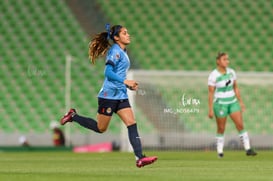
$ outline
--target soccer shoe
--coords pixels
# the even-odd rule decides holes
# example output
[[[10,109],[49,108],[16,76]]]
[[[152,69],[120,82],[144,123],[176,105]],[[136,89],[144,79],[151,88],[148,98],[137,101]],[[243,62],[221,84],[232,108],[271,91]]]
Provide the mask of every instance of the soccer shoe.
[[[157,160],[157,157],[156,156],[148,157],[147,158],[146,156],[136,161],[136,166],[140,168],[145,166],[151,164]]]
[[[68,113],[64,115],[62,119],[60,120],[60,124],[63,125],[67,123],[68,122],[72,122],[72,118],[74,114],[75,115],[76,114],[76,110],[72,108],[68,111]]]
[[[218,153],[218,158],[223,158],[224,156],[224,154],[222,153]]]
[[[256,156],[257,154],[254,150],[250,149],[246,151],[246,155],[249,156]]]

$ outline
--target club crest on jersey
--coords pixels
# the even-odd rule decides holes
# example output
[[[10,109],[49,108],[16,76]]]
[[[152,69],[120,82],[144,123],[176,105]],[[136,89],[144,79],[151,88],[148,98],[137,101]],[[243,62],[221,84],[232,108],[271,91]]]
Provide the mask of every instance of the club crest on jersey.
[[[119,59],[120,57],[121,56],[117,53],[116,55],[116,59]]]

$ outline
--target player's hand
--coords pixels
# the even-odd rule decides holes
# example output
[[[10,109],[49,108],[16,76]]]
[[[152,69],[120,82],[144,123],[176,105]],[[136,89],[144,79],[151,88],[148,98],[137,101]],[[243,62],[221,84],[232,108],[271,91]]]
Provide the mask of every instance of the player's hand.
[[[244,103],[242,102],[240,102],[241,111],[244,112],[246,108],[245,107]]]
[[[124,83],[128,89],[129,88],[131,90],[137,90],[138,88],[138,83],[136,81],[132,80],[125,80]]]
[[[209,110],[208,116],[211,120],[213,118],[214,114],[213,110]]]

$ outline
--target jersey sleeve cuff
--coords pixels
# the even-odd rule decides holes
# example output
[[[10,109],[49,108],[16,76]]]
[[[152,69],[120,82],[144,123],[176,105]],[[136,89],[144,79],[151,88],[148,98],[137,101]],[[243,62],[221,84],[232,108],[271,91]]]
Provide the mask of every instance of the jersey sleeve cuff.
[[[104,64],[107,65],[112,65],[114,68],[115,64],[113,61],[109,60],[106,60],[108,61]]]

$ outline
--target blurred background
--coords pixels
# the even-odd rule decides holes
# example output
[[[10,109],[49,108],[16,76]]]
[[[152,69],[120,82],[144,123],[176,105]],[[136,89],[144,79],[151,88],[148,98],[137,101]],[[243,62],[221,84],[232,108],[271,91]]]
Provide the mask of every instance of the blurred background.
[[[215,121],[207,118],[207,79],[209,72],[215,68],[215,58],[218,52],[227,52],[230,57],[230,66],[238,72],[238,82],[247,110],[244,114],[245,126],[250,135],[252,143],[256,148],[271,149],[273,145],[272,138],[273,121],[272,117],[273,53],[272,49],[273,35],[273,1],[269,0],[201,0],[100,0],[0,0],[0,85],[0,146],[19,146],[25,138],[31,146],[53,146],[52,136],[53,130],[52,124],[57,122],[72,107],[76,108],[79,114],[95,118],[97,109],[97,94],[101,87],[103,79],[104,58],[100,59],[95,65],[91,65],[88,56],[88,43],[95,34],[103,31],[106,23],[124,25],[131,35],[131,44],[127,47],[132,65],[130,75],[141,83],[139,92],[131,94],[131,99],[143,141],[143,146],[147,149],[209,149],[214,147],[214,137],[216,129]],[[107,132],[100,136],[75,124],[71,124],[60,128],[64,132],[66,139],[66,146],[79,146],[110,141],[119,146],[126,143],[127,133],[118,117],[114,116]],[[227,127],[227,148],[241,148],[235,127],[229,119]]]

